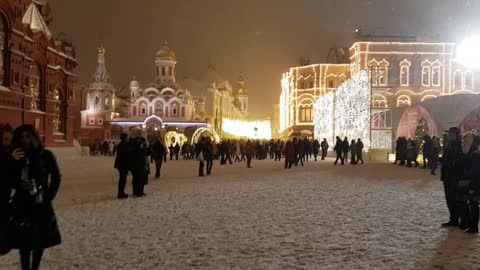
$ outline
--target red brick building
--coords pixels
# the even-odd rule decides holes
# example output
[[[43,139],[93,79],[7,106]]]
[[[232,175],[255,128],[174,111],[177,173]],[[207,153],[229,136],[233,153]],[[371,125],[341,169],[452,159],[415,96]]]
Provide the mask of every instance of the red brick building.
[[[70,43],[55,40],[48,26],[52,19],[49,5],[46,0],[0,0],[0,122],[6,122],[16,127],[22,124],[32,124],[38,129],[44,141],[47,146],[69,146],[73,144],[73,131],[74,119],[78,115],[78,110],[74,104],[74,87],[77,78],[74,72],[76,66],[75,51]]]

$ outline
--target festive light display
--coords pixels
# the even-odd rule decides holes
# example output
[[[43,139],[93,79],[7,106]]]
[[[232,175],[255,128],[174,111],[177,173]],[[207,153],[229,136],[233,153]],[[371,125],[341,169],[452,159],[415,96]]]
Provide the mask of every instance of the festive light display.
[[[270,120],[235,120],[224,118],[222,122],[222,131],[235,137],[253,139],[272,139],[271,128],[271,124]]]
[[[183,134],[174,131],[170,131],[166,133],[165,138],[165,144],[168,148],[170,145],[174,145],[177,143],[180,145],[182,145],[188,141],[187,137]]]
[[[321,97],[317,100],[315,108],[315,137],[320,139],[326,137],[332,145],[334,136],[346,137],[353,139],[361,138],[364,144],[366,150],[370,149],[371,115],[371,108],[370,110],[371,98],[370,73],[367,71],[362,71],[344,83],[336,90],[335,94],[328,94]]]
[[[480,52],[478,49],[480,42],[480,36],[476,35],[468,38],[463,41],[457,48],[456,56],[456,60],[465,66],[471,68],[480,68]]]
[[[333,129],[334,125],[334,93],[328,93],[317,100],[314,106],[314,112],[315,110],[314,119],[315,126],[314,129],[314,135],[316,139],[321,140],[326,138],[329,144],[333,146],[334,138],[334,133]]]
[[[211,128],[200,128],[196,130],[192,137],[192,144],[196,144],[202,137],[208,137],[212,139],[215,143],[219,143],[220,142],[220,138],[218,134]]]

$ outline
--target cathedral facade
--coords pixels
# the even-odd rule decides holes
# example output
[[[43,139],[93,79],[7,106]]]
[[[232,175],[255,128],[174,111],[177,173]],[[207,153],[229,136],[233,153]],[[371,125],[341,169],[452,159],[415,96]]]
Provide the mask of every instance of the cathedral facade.
[[[75,51],[69,41],[55,40],[49,28],[52,16],[48,2],[44,0],[0,0],[0,121],[10,124],[14,127],[24,124],[34,125],[38,130],[46,146],[72,146],[74,137],[74,120],[76,116],[76,110],[74,102],[74,89],[77,78],[74,70],[77,65]]]

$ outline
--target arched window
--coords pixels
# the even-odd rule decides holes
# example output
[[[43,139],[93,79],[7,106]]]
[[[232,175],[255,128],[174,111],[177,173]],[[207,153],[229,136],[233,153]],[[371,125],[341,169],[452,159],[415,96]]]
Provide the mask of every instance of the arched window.
[[[441,64],[437,62],[436,62],[434,63],[433,64],[431,73],[432,81],[432,85],[437,87],[441,85]]]
[[[474,87],[473,72],[469,70],[470,71],[465,72],[464,77],[464,89],[473,90]]]
[[[162,101],[156,101],[155,104],[155,114],[158,114],[163,115],[164,110],[164,106]]]
[[[41,91],[40,86],[41,88],[40,80],[41,82],[41,73],[40,68],[38,64],[31,64],[29,68],[29,90],[31,98],[31,109],[34,110],[40,110],[41,108],[41,99],[40,95]]]
[[[460,70],[456,70],[454,73],[453,85],[453,89],[458,90],[463,88],[463,82],[462,84],[463,78],[463,76],[461,71]]]
[[[374,95],[372,102],[372,106],[375,108],[387,108],[387,101],[385,97],[380,95]]]
[[[142,103],[140,106],[141,110],[140,108],[140,115],[146,115],[147,113],[147,107],[145,103]]]
[[[425,86],[430,86],[431,84],[431,70],[432,72],[431,64],[432,63],[427,60],[422,63],[422,85]]]
[[[401,86],[407,86],[409,85],[410,73],[409,75],[411,63],[407,60],[405,58],[400,64],[400,82]]]
[[[300,105],[299,110],[299,118],[298,118],[300,123],[309,123],[313,122],[313,105]]]
[[[178,106],[177,104],[173,104],[172,107],[172,116],[177,116],[178,114]]]
[[[162,76],[165,76],[166,73],[165,68],[166,67],[162,66]]]
[[[411,102],[410,97],[406,96],[407,95],[403,95],[399,97],[398,96],[397,103],[397,107],[406,107],[411,105]]]
[[[104,99],[104,110],[110,110],[110,98],[109,94],[105,94]]]
[[[2,17],[0,17],[0,85],[5,85],[5,62],[6,62],[5,58],[5,54],[6,34],[6,30],[7,26]]]
[[[384,59],[380,60],[382,61],[377,61],[375,58],[368,63],[368,65],[372,74],[372,85],[375,86],[387,86],[388,84],[388,74],[389,62]]]

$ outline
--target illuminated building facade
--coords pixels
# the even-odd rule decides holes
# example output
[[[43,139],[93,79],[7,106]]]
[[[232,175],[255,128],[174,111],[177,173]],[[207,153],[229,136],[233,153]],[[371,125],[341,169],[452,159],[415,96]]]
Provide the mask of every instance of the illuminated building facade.
[[[284,74],[282,80],[282,92],[280,96],[280,131],[285,138],[293,135],[295,130],[305,130],[311,126],[300,120],[311,120],[303,118],[304,104],[308,101],[303,101],[307,96],[315,102],[320,96],[336,91],[341,82],[348,80],[364,71],[369,71],[371,75],[371,139],[372,149],[378,148],[383,149],[391,148],[393,138],[400,135],[404,136],[402,129],[397,129],[395,117],[391,113],[394,108],[408,107],[439,97],[460,94],[476,94],[480,89],[479,84],[476,80],[478,73],[463,66],[455,60],[456,45],[451,43],[396,42],[380,41],[361,41],[353,44],[349,50],[349,64],[322,64],[303,67],[292,68],[289,73]],[[326,65],[330,70],[334,67],[344,70],[340,74],[333,72],[321,73],[319,89],[315,89],[317,72],[312,72],[312,76],[304,75],[305,70],[313,69]],[[324,74],[329,75],[343,76],[337,85],[334,81],[330,83],[331,88],[322,86],[328,83]],[[415,126],[420,116],[417,112],[412,112],[407,124],[403,121],[402,125]],[[313,79],[313,83],[303,84],[306,76]]]
[[[40,0],[5,0],[0,2],[0,122],[10,123],[14,127],[24,124],[32,124],[37,128],[46,146],[73,146],[74,133],[75,106],[73,92],[77,77],[74,70],[77,65],[75,51],[70,43],[65,41],[55,40],[49,28],[52,17],[51,10],[48,2]]]

